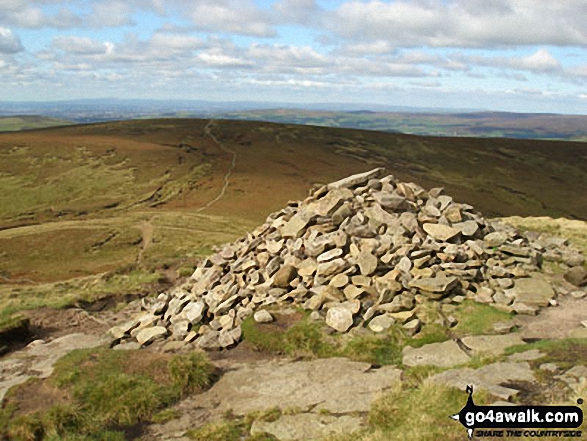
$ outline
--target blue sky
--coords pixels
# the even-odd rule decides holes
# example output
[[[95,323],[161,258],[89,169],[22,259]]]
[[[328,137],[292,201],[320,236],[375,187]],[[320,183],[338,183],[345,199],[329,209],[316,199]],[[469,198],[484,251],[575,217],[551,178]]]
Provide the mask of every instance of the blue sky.
[[[221,101],[249,100],[300,103],[347,103],[587,114],[587,0],[544,1],[540,0],[206,0],[0,0],[0,100],[22,101],[112,97],[123,98],[198,99]]]

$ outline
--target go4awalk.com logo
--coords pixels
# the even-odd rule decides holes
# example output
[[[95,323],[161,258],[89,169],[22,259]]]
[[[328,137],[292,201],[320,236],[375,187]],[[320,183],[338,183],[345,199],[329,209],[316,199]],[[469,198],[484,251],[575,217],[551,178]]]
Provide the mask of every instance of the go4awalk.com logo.
[[[467,386],[468,399],[466,404],[460,412],[450,417],[458,421],[466,428],[470,441],[474,433],[477,438],[490,437],[515,437],[542,438],[547,437],[582,438],[582,431],[577,429],[583,423],[583,414],[582,409],[576,406],[477,406],[473,400],[473,386]],[[580,398],[578,404],[584,403]]]

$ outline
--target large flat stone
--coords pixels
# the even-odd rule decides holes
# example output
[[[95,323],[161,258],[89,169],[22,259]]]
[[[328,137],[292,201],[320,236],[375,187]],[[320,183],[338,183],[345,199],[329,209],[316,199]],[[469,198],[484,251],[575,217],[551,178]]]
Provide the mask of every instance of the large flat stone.
[[[502,386],[502,384],[517,381],[535,382],[536,380],[528,363],[501,362],[484,366],[478,369],[467,368],[457,369],[446,371],[431,377],[432,381],[449,385],[465,391],[467,385],[473,385],[475,389],[483,389],[500,398],[507,400],[519,392],[515,389]]]
[[[441,277],[430,278],[424,277],[410,282],[410,286],[414,287],[426,292],[435,293],[445,293],[449,291],[458,283],[458,278],[451,276],[452,277],[440,276]]]
[[[287,409],[295,408],[317,412],[322,409],[337,414],[368,411],[373,400],[381,393],[400,381],[401,371],[395,367],[387,366],[372,371],[370,363],[356,362],[343,358],[330,358],[310,361],[304,361],[293,363],[265,363],[257,365],[244,365],[228,372],[209,390],[197,397],[202,404],[214,402],[219,402],[219,412],[231,410],[237,415],[245,415],[252,412],[274,408]]]
[[[470,336],[462,338],[462,342],[468,347],[473,350],[474,353],[483,353],[497,356],[503,354],[506,348],[517,345],[521,345],[525,343],[519,335],[512,333],[513,334],[497,335],[486,335]]]
[[[283,441],[310,440],[317,440],[329,436],[340,434],[349,434],[358,430],[361,428],[361,417],[344,415],[342,416],[322,415],[314,413],[300,413],[302,414],[288,415],[281,416],[278,420],[273,422],[255,421],[251,428],[251,435],[264,433],[268,433]]]
[[[413,348],[407,345],[403,350],[403,364],[409,366],[415,366],[430,365],[442,367],[450,367],[470,362],[470,358],[452,339],[444,342],[425,345],[419,348]]]
[[[539,274],[534,274],[532,277],[516,279],[514,287],[506,291],[506,295],[515,297],[517,303],[522,303],[529,306],[534,306],[543,307],[548,306],[550,301],[555,297],[555,293],[551,285],[545,277]]]

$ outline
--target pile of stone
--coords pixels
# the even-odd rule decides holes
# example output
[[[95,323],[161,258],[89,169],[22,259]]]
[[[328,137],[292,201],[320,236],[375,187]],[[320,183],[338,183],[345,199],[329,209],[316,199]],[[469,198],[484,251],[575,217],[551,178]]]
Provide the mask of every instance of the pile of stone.
[[[383,168],[345,178],[315,190],[303,202],[290,202],[286,208],[269,216],[264,224],[235,243],[226,245],[199,265],[188,282],[143,304],[146,314],[109,331],[118,342],[138,341],[142,346],[159,337],[195,343],[200,348],[225,348],[235,345],[241,337],[241,323],[252,315],[257,322],[273,321],[272,311],[291,306],[312,310],[312,317],[341,333],[365,324],[375,332],[380,332],[399,322],[409,334],[418,333],[423,319],[416,316],[417,305],[427,302],[458,303],[471,299],[521,314],[536,314],[539,308],[556,304],[556,291],[540,272],[543,259],[560,261],[571,267],[580,267],[586,259],[563,240],[534,235],[523,235],[510,226],[484,219],[470,205],[457,203],[439,187],[427,191],[413,183],[396,182],[393,176],[383,177]],[[456,323],[452,317],[447,317],[447,327]]]

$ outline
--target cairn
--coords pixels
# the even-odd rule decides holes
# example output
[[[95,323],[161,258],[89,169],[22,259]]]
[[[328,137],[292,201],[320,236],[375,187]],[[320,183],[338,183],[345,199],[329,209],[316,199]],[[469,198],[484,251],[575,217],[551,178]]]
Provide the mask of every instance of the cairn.
[[[136,341],[143,346],[161,338],[183,341],[205,349],[230,348],[240,341],[242,321],[251,316],[260,323],[274,320],[271,311],[293,306],[313,311],[312,316],[340,333],[365,324],[375,332],[381,332],[398,322],[412,335],[420,330],[423,320],[417,316],[416,306],[425,302],[460,303],[467,299],[493,305],[501,310],[523,314],[537,314],[540,308],[556,304],[557,291],[541,273],[542,260],[564,261],[568,266],[581,266],[585,259],[580,253],[569,247],[565,240],[529,234],[525,235],[505,224],[485,219],[469,205],[456,202],[439,187],[427,191],[413,183],[397,182],[393,176],[384,176],[384,169],[380,168],[368,172],[354,175],[314,190],[303,202],[289,202],[287,207],[269,216],[264,224],[234,243],[225,245],[201,264],[186,283],[143,303],[144,315],[109,330],[116,343]],[[450,316],[445,325],[452,326],[457,322]]]

